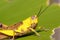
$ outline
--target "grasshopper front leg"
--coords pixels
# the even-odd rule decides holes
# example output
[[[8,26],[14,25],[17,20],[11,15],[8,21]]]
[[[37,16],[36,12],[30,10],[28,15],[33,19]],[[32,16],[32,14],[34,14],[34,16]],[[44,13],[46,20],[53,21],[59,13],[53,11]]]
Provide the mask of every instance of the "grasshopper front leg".
[[[28,28],[38,36],[40,36],[40,34],[32,28]]]
[[[39,30],[43,31],[47,31],[50,30],[45,28],[45,27],[39,27]]]

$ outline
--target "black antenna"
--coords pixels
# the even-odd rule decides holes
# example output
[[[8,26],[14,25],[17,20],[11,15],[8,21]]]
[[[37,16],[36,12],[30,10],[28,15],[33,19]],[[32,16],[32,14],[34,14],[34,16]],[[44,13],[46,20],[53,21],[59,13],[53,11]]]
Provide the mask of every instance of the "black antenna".
[[[41,7],[40,10],[37,15],[38,18],[42,13],[43,15],[43,13],[46,9],[50,7],[50,5],[48,6],[44,9],[42,10],[44,11],[40,11],[43,9]]]
[[[42,6],[41,6],[39,11],[37,15],[38,17],[42,9]]]

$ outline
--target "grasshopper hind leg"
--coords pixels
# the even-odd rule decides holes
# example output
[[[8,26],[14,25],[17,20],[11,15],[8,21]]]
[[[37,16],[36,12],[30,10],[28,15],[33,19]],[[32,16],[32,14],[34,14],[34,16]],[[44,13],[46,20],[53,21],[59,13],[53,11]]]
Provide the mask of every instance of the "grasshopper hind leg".
[[[9,37],[9,40],[15,40],[14,35],[13,37]]]
[[[40,36],[40,35],[37,31],[32,28],[28,28],[38,36]]]

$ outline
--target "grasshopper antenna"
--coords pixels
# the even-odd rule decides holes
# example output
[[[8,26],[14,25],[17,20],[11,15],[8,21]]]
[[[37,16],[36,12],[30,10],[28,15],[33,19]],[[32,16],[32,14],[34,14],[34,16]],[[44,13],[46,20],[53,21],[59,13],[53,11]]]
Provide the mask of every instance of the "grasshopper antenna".
[[[39,15],[42,9],[42,6],[41,6],[39,11],[37,15],[38,18],[39,16]]]
[[[40,8],[40,11],[38,12],[37,17],[39,17],[40,15],[43,14],[43,13],[47,8],[49,8],[51,5],[48,6],[45,9],[42,10],[42,7]],[[41,10],[42,10],[42,11]]]

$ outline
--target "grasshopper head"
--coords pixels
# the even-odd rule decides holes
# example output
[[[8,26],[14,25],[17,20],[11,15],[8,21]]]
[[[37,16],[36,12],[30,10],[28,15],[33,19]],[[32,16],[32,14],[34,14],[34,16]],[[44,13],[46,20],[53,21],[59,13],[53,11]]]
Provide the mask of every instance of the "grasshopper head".
[[[36,23],[38,23],[38,19],[37,15],[35,15],[31,17],[32,21],[32,23],[38,24]]]

